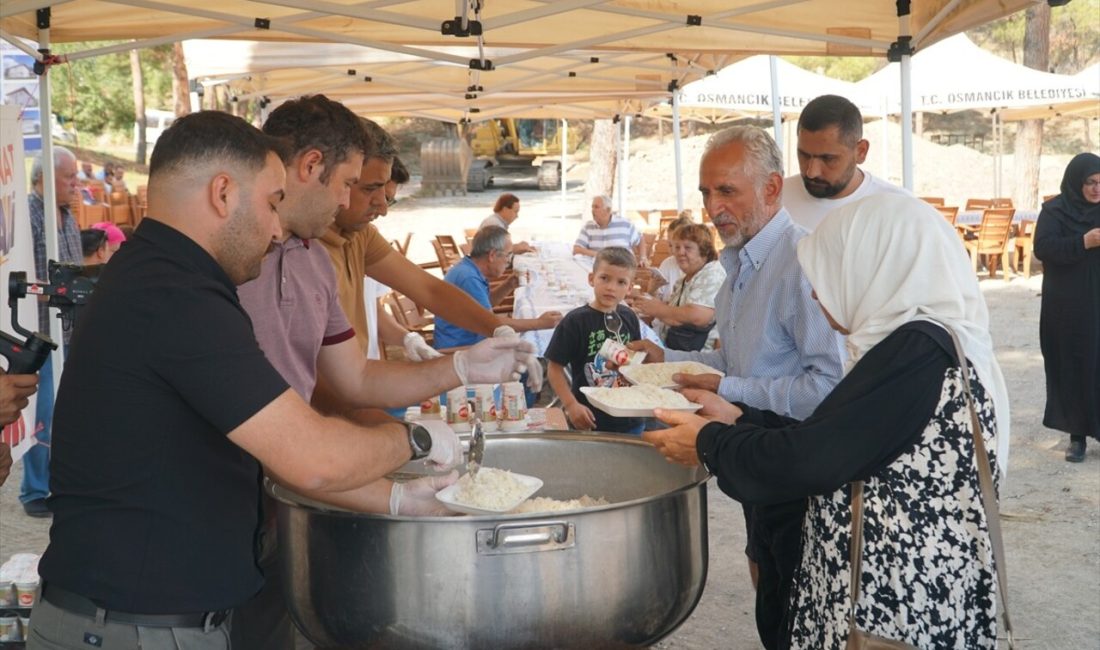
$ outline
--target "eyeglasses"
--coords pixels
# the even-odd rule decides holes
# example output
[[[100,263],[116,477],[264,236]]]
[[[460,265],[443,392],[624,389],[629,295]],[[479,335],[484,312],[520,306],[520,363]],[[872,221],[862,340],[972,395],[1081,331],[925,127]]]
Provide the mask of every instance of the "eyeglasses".
[[[1084,182],[1084,187],[1095,187],[1100,186],[1100,179],[1089,179]]]

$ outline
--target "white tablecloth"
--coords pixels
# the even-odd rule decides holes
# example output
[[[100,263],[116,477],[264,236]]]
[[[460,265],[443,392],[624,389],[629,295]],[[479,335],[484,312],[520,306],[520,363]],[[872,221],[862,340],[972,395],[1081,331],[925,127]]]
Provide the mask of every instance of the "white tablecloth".
[[[593,260],[590,256],[572,256],[572,243],[539,241],[533,244],[539,249],[537,254],[516,255],[513,262],[513,268],[520,278],[521,285],[516,289],[513,313],[514,318],[535,318],[548,311],[559,311],[564,314],[589,302],[593,295],[588,279]],[[544,355],[554,329],[544,329],[525,332],[520,336],[533,342],[540,356]],[[645,324],[641,323],[643,337],[661,344],[654,331]]]

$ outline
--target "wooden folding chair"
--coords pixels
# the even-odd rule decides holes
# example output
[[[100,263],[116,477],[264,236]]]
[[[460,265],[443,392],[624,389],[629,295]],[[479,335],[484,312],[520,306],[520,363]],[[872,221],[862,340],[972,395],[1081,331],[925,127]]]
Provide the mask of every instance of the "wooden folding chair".
[[[942,197],[918,197],[923,201],[933,206],[938,207],[945,205],[945,199]]]
[[[471,244],[474,237],[479,229],[477,228],[468,228],[464,230],[464,234],[467,244]]]
[[[668,230],[670,225],[679,218],[677,213],[671,216],[662,215],[660,219],[657,239],[668,239]]]
[[[136,200],[135,220],[134,225],[136,226],[147,216],[148,204],[148,189],[147,185],[139,185],[137,189]]]
[[[642,232],[642,254],[643,258],[649,260],[652,254],[654,245],[657,238],[657,234],[650,232]]]
[[[435,238],[439,243],[445,252],[457,258],[456,260],[461,258],[462,255],[459,246],[452,235],[436,235]]]
[[[983,199],[969,198],[966,203],[964,209],[967,212],[986,209],[995,207],[991,199]]]
[[[1014,206],[1012,198],[1002,197],[998,198],[994,198],[991,200],[993,208],[1013,208]]]
[[[659,267],[661,263],[671,255],[671,247],[670,242],[666,239],[659,239],[654,242],[653,251],[650,257],[650,264],[654,267]]]
[[[964,244],[971,257],[973,269],[976,275],[978,268],[979,258],[984,255],[990,278],[995,278],[998,260],[1004,269],[1006,278],[1010,277],[1012,273],[1012,268],[1009,262],[1009,251],[1007,246],[1015,210],[1010,208],[1000,209],[989,208],[984,211],[981,223],[973,239],[964,240]]]
[[[399,324],[408,330],[421,334],[429,344],[433,341],[434,323],[434,316],[414,303],[411,299],[396,291],[392,291],[383,297],[386,308]]]
[[[123,191],[112,191],[109,196],[110,216],[110,221],[118,225],[132,225],[133,220],[129,192]]]
[[[959,208],[956,206],[950,206],[936,205],[935,207],[940,213],[950,224],[955,225]]]
[[[1015,264],[1018,265],[1025,278],[1031,277],[1031,265],[1033,257],[1034,235],[1036,222],[1032,220],[1022,220],[1018,225],[1017,233],[1014,238],[1013,247],[1016,253]]]
[[[451,235],[437,235],[432,242],[433,248],[436,254],[441,269],[445,274],[449,268],[460,261],[463,255],[460,249]]]

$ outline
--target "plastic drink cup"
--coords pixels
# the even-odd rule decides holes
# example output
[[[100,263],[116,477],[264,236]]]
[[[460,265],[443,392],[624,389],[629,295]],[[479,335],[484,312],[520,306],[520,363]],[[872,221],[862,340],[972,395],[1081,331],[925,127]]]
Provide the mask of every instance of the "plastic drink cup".
[[[446,393],[447,408],[446,413],[446,421],[455,432],[467,432],[471,430],[470,423],[470,408],[467,396],[466,387],[461,386],[452,389]]]
[[[495,396],[495,386],[491,384],[479,384],[474,386],[474,395],[475,411],[482,424],[483,430],[487,432],[497,431],[499,427],[498,418],[498,411]]]
[[[645,357],[645,352],[631,350],[616,340],[608,337],[604,342],[597,354],[607,362],[620,366],[642,363]]]
[[[10,607],[14,607],[16,603],[16,596],[13,587],[12,582],[8,580],[0,580],[0,608]]]
[[[19,629],[19,616],[0,616],[0,641],[16,641],[21,640],[21,635]]]
[[[25,582],[19,581],[15,583],[15,590],[19,607],[32,607],[36,601],[36,593],[40,583],[37,580],[32,582]]]
[[[501,425],[505,431],[518,431],[525,430],[527,425],[527,409],[526,400],[522,384],[518,382],[508,382],[503,385],[501,414],[502,418]]]
[[[441,410],[439,397],[434,396],[429,399],[423,401],[420,405],[420,415],[421,419],[441,419]]]

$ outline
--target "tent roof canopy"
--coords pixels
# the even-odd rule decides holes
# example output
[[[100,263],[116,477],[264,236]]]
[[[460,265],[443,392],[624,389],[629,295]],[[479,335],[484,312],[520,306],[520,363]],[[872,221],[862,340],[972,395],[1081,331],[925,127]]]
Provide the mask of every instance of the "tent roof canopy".
[[[480,13],[463,17],[479,22],[485,46],[525,50],[501,57],[494,65],[506,65],[537,56],[585,49],[737,54],[882,55],[897,38],[899,31],[895,0],[863,0],[857,3],[821,0],[489,0]],[[37,37],[35,8],[51,7],[50,39],[54,42],[141,39],[237,38],[251,40],[342,42],[414,54],[474,41],[474,36],[460,37],[444,33],[443,23],[455,20],[456,3],[445,0],[372,0],[191,0],[175,3],[153,0],[7,0],[0,8],[0,27],[7,33],[33,39]],[[910,26],[917,48],[1034,4],[1041,0],[924,0],[912,4]]]
[[[432,117],[449,121],[486,119],[492,110],[507,105],[527,105],[534,113],[543,114],[539,107],[574,106],[570,113],[590,118],[638,111],[669,93],[669,88],[698,78],[704,73],[699,61],[720,65],[726,57],[701,56],[691,61],[652,52],[608,52],[582,51],[547,55],[493,71],[477,71],[443,62],[345,44],[272,43],[255,41],[197,40],[183,43],[189,74],[207,86],[224,82],[237,99],[266,98],[274,102],[308,92],[320,92],[346,103],[354,99],[357,105],[378,114],[431,108]],[[468,57],[477,55],[476,48],[451,46],[443,54]],[[508,54],[512,49],[488,48],[483,52],[490,57]]]
[[[49,42],[124,40],[129,42],[67,55],[70,60],[113,51],[204,38],[319,44],[341,43],[389,56],[402,56],[413,71],[394,72],[397,62],[372,67],[366,59],[355,64],[356,73],[394,86],[389,91],[417,91],[427,100],[434,92],[449,99],[449,115],[473,116],[469,108],[491,110],[516,103],[488,102],[490,94],[539,93],[550,99],[531,106],[584,106],[598,113],[616,114],[642,90],[650,90],[649,104],[669,97],[671,81],[680,87],[747,55],[760,54],[883,56],[897,39],[904,22],[916,48],[1044,1],[1040,0],[923,0],[911,4],[911,15],[899,21],[895,0],[616,0],[189,0],[7,0],[0,5],[0,37],[39,38],[35,9],[50,8]],[[318,63],[297,73],[269,68],[248,68],[239,74],[264,70],[268,75],[240,92],[326,92],[324,85],[300,88],[310,73],[337,89],[355,86]],[[597,76],[582,61],[562,62],[562,57],[599,57],[602,65],[616,54],[649,53],[649,60],[633,60]],[[589,102],[554,104],[557,93],[603,93]],[[464,106],[468,87],[483,87],[484,105]]]

